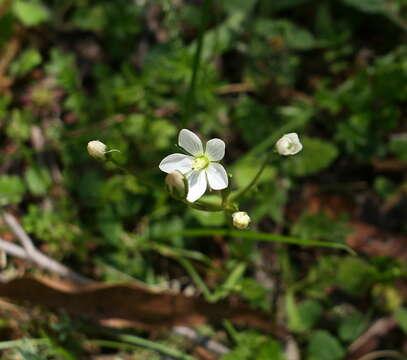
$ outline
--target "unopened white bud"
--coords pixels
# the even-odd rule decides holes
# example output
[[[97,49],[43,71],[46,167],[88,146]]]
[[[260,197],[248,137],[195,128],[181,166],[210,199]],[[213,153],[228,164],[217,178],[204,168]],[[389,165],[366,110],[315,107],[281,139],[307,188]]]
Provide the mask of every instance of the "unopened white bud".
[[[287,156],[288,155],[294,155],[298,153],[303,149],[303,145],[302,145],[298,136],[297,133],[288,133],[290,134],[286,134],[277,141],[276,146],[277,152],[281,155]]]
[[[105,159],[105,154],[107,153],[106,148],[107,148],[105,144],[97,140],[92,141],[88,142],[87,147],[87,148],[89,155],[97,159]]]
[[[177,171],[175,171],[170,173],[166,176],[165,181],[171,194],[173,194],[173,196],[176,192],[180,197],[185,197],[186,193],[186,191],[185,180],[184,175]]]
[[[246,229],[249,225],[251,221],[250,217],[249,216],[246,212],[240,211],[232,214],[233,226],[239,229]]]

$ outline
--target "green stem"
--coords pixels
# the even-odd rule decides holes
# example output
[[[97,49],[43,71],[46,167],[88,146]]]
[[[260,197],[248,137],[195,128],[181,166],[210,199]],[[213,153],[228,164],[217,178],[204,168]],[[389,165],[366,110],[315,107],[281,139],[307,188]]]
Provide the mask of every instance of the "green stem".
[[[20,340],[15,340],[0,342],[0,350],[4,350],[13,348],[18,347],[26,346],[27,344],[36,345],[48,345],[51,343],[46,339],[22,339]]]
[[[406,357],[400,353],[396,351],[390,350],[382,350],[380,351],[375,351],[367,354],[359,358],[359,360],[366,360],[385,359],[393,359],[406,360]]]
[[[195,92],[199,69],[201,61],[202,52],[204,40],[204,35],[208,22],[211,0],[204,0],[202,15],[202,18],[199,31],[196,48],[193,61],[193,68],[190,82],[187,94],[185,100],[185,111],[182,124],[185,127],[189,118],[192,106],[194,102],[195,96]]]
[[[138,347],[141,347],[158,352],[158,353],[172,357],[176,359],[183,360],[196,360],[196,358],[183,353],[175,349],[173,349],[165,345],[161,344],[139,337],[132,335],[122,335],[120,334],[116,336],[122,342],[106,340],[89,340],[90,343],[104,347],[117,348],[125,350],[133,350]]]
[[[250,183],[244,188],[238,192],[233,196],[232,195],[231,201],[235,201],[241,197],[243,197],[246,193],[250,191],[252,187],[254,187],[261,176],[266,167],[270,160],[268,154],[267,155],[264,161],[256,174]]]
[[[195,269],[191,263],[187,260],[183,258],[180,257],[177,259],[182,266],[183,266],[198,288],[203,294],[205,298],[208,302],[215,302],[216,300],[214,296],[209,289],[199,274]]]
[[[389,0],[385,1],[385,8],[386,6],[384,13],[387,18],[402,29],[407,32],[407,23],[402,17],[398,11],[394,8],[394,4],[390,1]]]
[[[161,189],[155,186],[149,181],[148,180],[143,178],[139,175],[137,175],[132,172],[119,164],[116,160],[111,157],[106,160],[108,162],[110,162],[115,165],[118,169],[127,174],[130,175],[134,176],[142,185],[155,190],[161,190]]]
[[[180,200],[182,201],[188,206],[195,209],[203,211],[214,212],[224,211],[225,209],[223,206],[219,205],[211,204],[202,200],[197,201],[193,203],[189,202],[186,200]]]
[[[317,246],[344,250],[353,255],[357,255],[354,251],[346,245],[341,243],[330,242],[297,238],[287,236],[251,231],[243,231],[227,229],[193,229],[191,230],[186,230],[166,235],[179,235],[187,237],[196,237],[219,236],[226,236],[249,239],[256,241],[264,241],[304,246]]]

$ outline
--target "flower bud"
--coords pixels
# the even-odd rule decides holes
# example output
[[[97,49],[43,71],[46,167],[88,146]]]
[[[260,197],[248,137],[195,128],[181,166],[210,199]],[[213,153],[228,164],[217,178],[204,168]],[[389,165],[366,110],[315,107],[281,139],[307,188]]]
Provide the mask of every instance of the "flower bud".
[[[251,220],[249,216],[246,212],[240,211],[232,214],[233,225],[238,229],[246,229],[249,225],[251,221]]]
[[[105,159],[105,154],[107,153],[106,148],[107,148],[105,144],[97,140],[92,141],[88,142],[87,147],[87,148],[89,155],[97,159]]]
[[[287,156],[288,155],[294,155],[301,151],[303,147],[297,134],[298,133],[288,133],[290,134],[286,134],[277,141],[276,146],[277,152],[281,155]]]
[[[186,192],[185,179],[183,173],[182,175],[179,171],[175,171],[170,173],[166,176],[165,181],[170,193],[173,195],[177,195],[185,198]]]

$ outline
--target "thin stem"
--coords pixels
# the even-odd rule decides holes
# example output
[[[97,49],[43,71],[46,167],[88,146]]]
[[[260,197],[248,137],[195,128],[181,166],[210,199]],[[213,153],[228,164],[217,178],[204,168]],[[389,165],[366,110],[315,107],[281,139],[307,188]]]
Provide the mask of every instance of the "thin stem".
[[[137,175],[132,172],[119,164],[116,160],[111,157],[106,161],[108,161],[115,165],[118,169],[127,174],[134,176],[142,185],[155,190],[161,190],[161,189],[155,186],[150,182],[139,175]]]
[[[19,340],[15,340],[0,342],[0,350],[4,350],[13,348],[18,347],[26,346],[27,344],[36,345],[45,345],[49,344],[49,343],[48,339],[23,339]]]
[[[193,203],[189,202],[186,200],[182,200],[186,205],[195,209],[203,211],[214,212],[224,211],[225,210],[223,206],[212,204],[206,202],[202,200],[197,201]]]
[[[392,1],[387,0],[386,2],[385,0],[385,6],[386,8],[384,13],[390,21],[391,21],[402,29],[407,32],[407,22],[401,17],[399,12],[395,9],[394,2]]]
[[[266,167],[269,162],[269,156],[266,156],[265,160],[264,161],[256,174],[252,180],[248,185],[233,196],[232,195],[231,201],[235,201],[241,197],[243,197],[246,193],[250,191],[252,187],[254,187],[261,176]]]
[[[358,359],[359,360],[372,360],[382,358],[389,358],[402,360],[406,360],[406,357],[404,356],[400,353],[396,351],[388,350],[382,350],[380,351],[375,351],[367,354]]]
[[[199,274],[192,265],[189,261],[181,257],[177,258],[177,259],[180,263],[185,269],[196,285],[203,294],[205,298],[208,302],[213,302],[215,301],[214,296],[209,289]]]
[[[196,237],[219,236],[226,236],[250,239],[256,241],[263,241],[281,243],[303,246],[318,246],[345,250],[352,255],[356,255],[355,251],[350,248],[345,244],[332,242],[314,240],[304,239],[280,235],[253,231],[243,231],[227,229],[217,229],[197,229],[185,230],[175,233],[167,234],[167,236],[175,235],[179,235],[187,237]]]
[[[172,357],[177,359],[184,360],[196,360],[195,358],[180,351],[169,347],[163,344],[157,343],[137,336],[133,335],[120,334],[116,336],[119,340],[138,345],[158,352]]]
[[[202,52],[204,41],[204,35],[208,22],[209,15],[208,17],[211,1],[212,0],[202,0],[204,1],[202,14],[202,18],[198,36],[196,48],[193,61],[193,68],[190,82],[187,94],[185,100],[185,111],[182,124],[184,126],[186,126],[195,98],[195,92],[199,69],[201,61]]]
[[[161,354],[169,356],[176,359],[183,360],[197,360],[193,357],[185,354],[177,350],[168,347],[164,345],[153,342],[139,337],[128,335],[118,335],[119,340],[126,342],[122,342],[109,340],[101,340],[97,339],[93,340],[88,340],[89,343],[105,347],[122,349],[123,350],[133,350],[140,347],[146,348],[150,350],[156,351]]]

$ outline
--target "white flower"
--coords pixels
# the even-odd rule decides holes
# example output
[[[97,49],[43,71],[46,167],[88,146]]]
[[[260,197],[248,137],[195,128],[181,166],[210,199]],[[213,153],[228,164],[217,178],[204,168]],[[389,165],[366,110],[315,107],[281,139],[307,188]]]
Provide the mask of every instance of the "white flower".
[[[184,175],[182,174],[178,171],[175,171],[170,173],[166,176],[165,181],[167,185],[169,190],[171,193],[178,192],[178,193],[181,197],[185,197],[186,193],[186,187],[184,181]]]
[[[298,133],[288,133],[290,134],[286,134],[277,141],[276,146],[277,152],[281,155],[294,155],[301,151],[303,147],[297,134]]]
[[[251,221],[251,219],[247,213],[242,211],[240,211],[232,214],[233,225],[237,228],[240,229],[246,229],[249,225]]]
[[[212,190],[221,190],[228,187],[228,177],[224,167],[216,162],[223,159],[225,152],[225,144],[222,140],[215,138],[208,141],[204,150],[201,140],[197,135],[186,129],[182,129],[179,134],[178,141],[178,145],[192,155],[187,155],[179,153],[172,154],[164,158],[158,167],[164,172],[169,173],[178,171],[186,176],[188,184],[188,193],[186,199],[190,202],[194,202],[204,195],[208,185]]]
[[[95,158],[100,159],[104,159],[107,152],[106,149],[107,148],[105,144],[97,140],[92,141],[88,142],[87,147],[87,148],[89,155]]]

